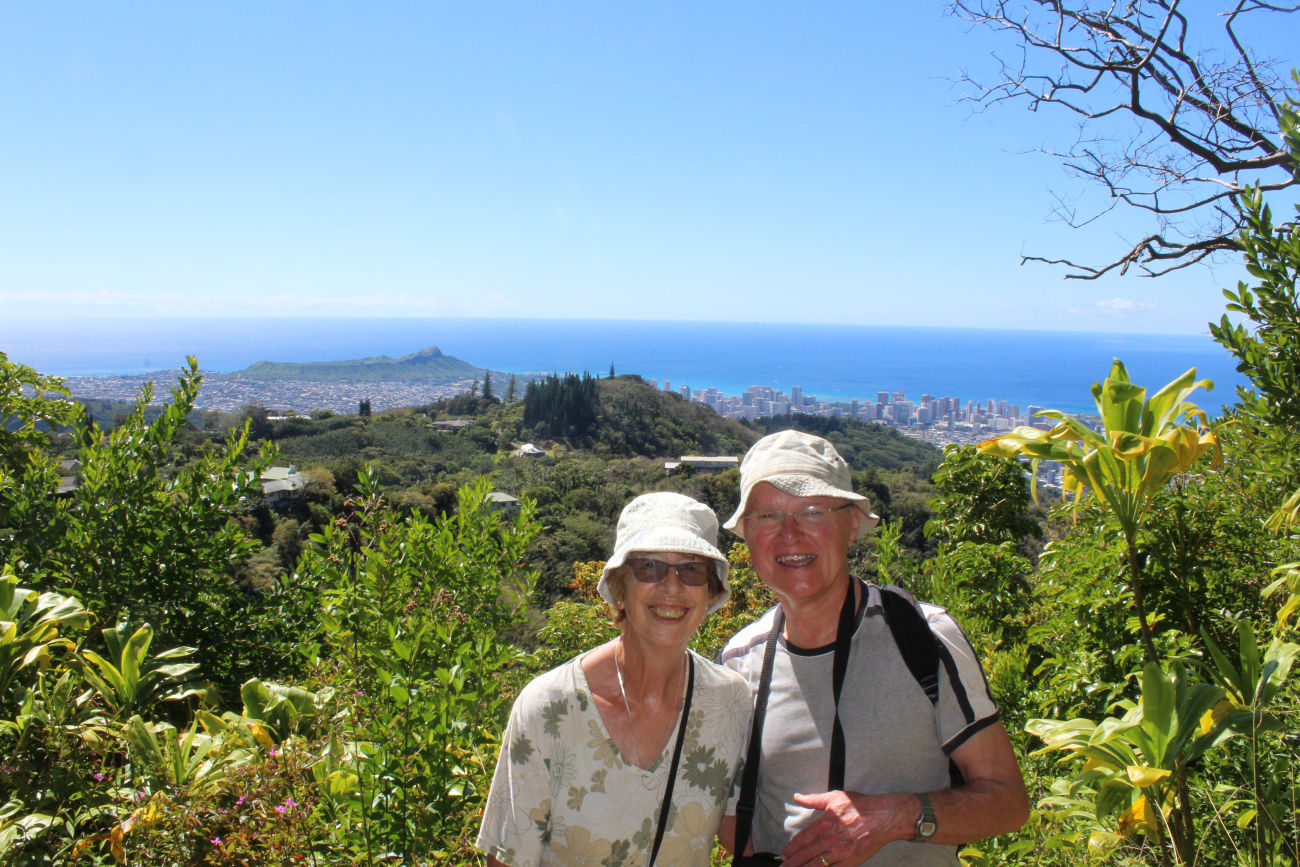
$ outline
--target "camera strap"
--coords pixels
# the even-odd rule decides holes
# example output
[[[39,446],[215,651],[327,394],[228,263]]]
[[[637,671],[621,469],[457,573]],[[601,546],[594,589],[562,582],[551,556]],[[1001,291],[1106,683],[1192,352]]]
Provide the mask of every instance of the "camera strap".
[[[681,712],[681,717],[672,759],[666,784],[663,801],[660,809],[656,834],[646,867],[653,867],[658,852],[666,829],[666,825],[671,806],[672,794],[678,769],[691,706],[695,680],[695,669],[694,662],[688,655],[689,669],[687,687]]]
[[[841,608],[837,629],[832,671],[832,683],[835,712],[833,722],[828,775],[828,791],[844,790],[846,754],[846,741],[839,713],[840,698],[847,670],[848,660],[855,624],[854,584],[862,584],[856,579],[852,579]],[[863,593],[865,601],[866,589],[864,584]]]
[[[749,743],[737,806],[737,818],[735,834],[733,862],[742,856],[750,838],[756,801],[758,772],[761,749],[761,742],[777,642],[783,629],[785,619],[783,610],[778,606],[775,612],[773,626],[767,638],[758,689],[756,694]]]
[[[772,629],[767,638],[751,727],[751,733],[736,811],[737,818],[734,843],[734,858],[742,857],[751,835],[755,808],[762,735],[777,643],[785,622],[784,611],[778,605]],[[855,578],[850,585],[840,611],[832,667],[832,683],[835,708],[828,776],[828,791],[842,789],[845,774],[846,748],[838,707],[846,672],[856,618],[853,583],[863,583]],[[863,584],[864,601],[866,589]]]

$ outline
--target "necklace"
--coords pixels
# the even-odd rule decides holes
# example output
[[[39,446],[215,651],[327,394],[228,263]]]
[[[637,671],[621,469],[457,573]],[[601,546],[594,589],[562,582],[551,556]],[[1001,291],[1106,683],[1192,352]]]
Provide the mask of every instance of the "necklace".
[[[634,764],[641,765],[635,760],[641,756],[642,749],[637,734],[637,729],[629,704],[619,657],[619,650],[623,648],[622,636],[619,636],[619,647],[615,649],[614,658],[617,679],[622,700],[628,720],[629,730],[633,741],[633,745],[636,755],[632,757]],[[686,665],[689,658],[684,654],[683,674],[683,689],[685,684]]]

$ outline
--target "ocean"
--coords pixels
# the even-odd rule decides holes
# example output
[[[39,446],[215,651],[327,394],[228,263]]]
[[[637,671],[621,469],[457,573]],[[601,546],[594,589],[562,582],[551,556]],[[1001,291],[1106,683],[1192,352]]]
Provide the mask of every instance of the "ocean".
[[[1154,391],[1191,367],[1216,384],[1213,392],[1196,391],[1190,398],[1213,416],[1235,401],[1235,385],[1245,383],[1228,354],[1207,335],[1146,335],[854,325],[553,319],[415,318],[361,319],[106,319],[90,321],[68,318],[51,325],[0,320],[0,347],[11,359],[50,375],[77,376],[136,374],[176,369],[192,354],[204,370],[229,373],[261,360],[292,362],[345,360],[384,355],[395,358],[429,347],[493,371],[523,373],[629,373],[693,389],[714,387],[725,394],[741,394],[750,385],[768,386],[789,393],[793,386],[824,401],[875,401],[878,392],[902,392],[914,402],[923,394],[976,401],[1005,400],[1024,409],[1031,404],[1076,413],[1095,412],[1089,386],[1107,375],[1113,357],[1123,359],[1132,380]]]

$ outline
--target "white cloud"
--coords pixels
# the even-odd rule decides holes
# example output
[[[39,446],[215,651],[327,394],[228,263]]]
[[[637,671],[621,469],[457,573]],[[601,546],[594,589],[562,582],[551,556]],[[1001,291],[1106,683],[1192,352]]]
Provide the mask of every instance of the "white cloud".
[[[1079,308],[1072,308],[1069,312],[1073,315],[1098,315],[1116,317],[1122,317],[1158,309],[1157,305],[1147,302],[1137,301],[1116,297],[1111,299],[1099,300],[1088,306]]]

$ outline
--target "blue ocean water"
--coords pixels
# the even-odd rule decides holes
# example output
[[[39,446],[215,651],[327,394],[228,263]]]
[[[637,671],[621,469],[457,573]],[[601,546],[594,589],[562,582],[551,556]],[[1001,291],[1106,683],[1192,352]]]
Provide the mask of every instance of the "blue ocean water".
[[[1213,415],[1235,400],[1235,385],[1245,383],[1228,354],[1207,335],[1145,335],[852,325],[710,322],[440,318],[338,319],[176,319],[59,320],[56,325],[0,321],[0,347],[11,359],[48,374],[76,376],[142,373],[179,368],[187,355],[195,355],[204,370],[230,372],[260,360],[299,362],[353,359],[382,355],[397,357],[432,346],[483,368],[514,373],[587,372],[603,377],[611,369],[694,389],[712,386],[727,394],[740,394],[750,385],[766,385],[788,392],[795,385],[825,401],[874,400],[878,391],[903,392],[915,402],[924,393],[975,401],[1002,400],[1025,407],[1034,404],[1078,414],[1095,411],[1088,388],[1107,375],[1113,357],[1123,359],[1133,380],[1154,391],[1191,367],[1217,384],[1213,392],[1196,391],[1191,399]]]

